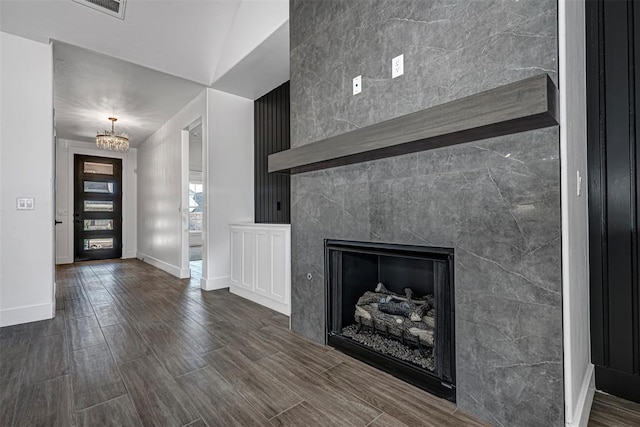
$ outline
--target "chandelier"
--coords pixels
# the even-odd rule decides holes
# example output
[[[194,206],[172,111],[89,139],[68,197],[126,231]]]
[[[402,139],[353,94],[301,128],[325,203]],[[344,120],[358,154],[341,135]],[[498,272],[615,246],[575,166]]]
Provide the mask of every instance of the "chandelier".
[[[111,131],[106,130],[102,132],[97,132],[96,143],[98,148],[109,150],[118,151],[127,151],[129,148],[129,141],[127,135],[123,133],[116,135],[114,128],[114,125],[118,118],[112,117],[107,118],[112,122],[112,127]]]

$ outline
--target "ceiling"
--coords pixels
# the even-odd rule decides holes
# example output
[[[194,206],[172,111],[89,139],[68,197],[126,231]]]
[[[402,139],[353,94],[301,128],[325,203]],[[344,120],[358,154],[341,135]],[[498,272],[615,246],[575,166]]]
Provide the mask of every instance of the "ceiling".
[[[289,65],[289,23],[286,22],[243,58],[232,68],[214,82],[213,87],[220,90],[250,99],[255,100],[289,80],[290,69]]]
[[[0,31],[46,43],[54,40],[54,104],[56,111],[56,131],[59,138],[92,142],[97,131],[109,128],[108,116],[119,117],[115,130],[128,132],[133,147],[141,143],[206,87],[213,87],[253,99],[288,80],[289,72],[288,52],[288,0],[127,0],[124,21],[70,0],[0,0]],[[264,63],[258,68],[252,58],[263,58]]]
[[[240,0],[174,1],[130,0],[126,3],[125,19],[121,20],[69,0],[1,0],[0,27],[3,31],[34,40],[47,42],[52,39],[83,47],[203,84],[209,85],[224,46],[226,36],[233,22]]]
[[[270,34],[288,20],[288,0],[127,0],[124,21],[70,0],[0,0],[0,30],[23,37],[47,43],[52,39],[95,51],[206,85],[211,85],[213,81],[257,46]]]
[[[131,147],[136,147],[143,142],[205,88],[203,85],[140,66],[132,63],[56,41],[53,48],[54,64],[54,106],[56,113],[56,132],[58,138],[83,141],[95,141],[96,131],[110,128],[109,116],[117,117],[116,130],[128,133]]]

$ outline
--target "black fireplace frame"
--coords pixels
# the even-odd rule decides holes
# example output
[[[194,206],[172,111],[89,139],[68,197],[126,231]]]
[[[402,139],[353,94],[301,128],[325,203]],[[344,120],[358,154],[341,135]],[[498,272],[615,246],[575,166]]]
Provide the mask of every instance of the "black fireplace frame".
[[[456,402],[455,355],[455,317],[454,282],[454,250],[450,248],[431,247],[385,243],[367,242],[325,239],[325,293],[326,297],[325,318],[326,322],[325,327],[326,344],[379,369],[433,394],[451,401]],[[446,350],[450,353],[446,359],[447,366],[447,376],[440,376],[412,364],[375,351],[353,340],[331,332],[334,313],[332,311],[333,291],[332,280],[340,280],[336,277],[332,277],[330,269],[331,257],[331,251],[353,252],[395,256],[416,257],[446,262],[448,274],[447,278],[448,292],[444,297],[449,299],[450,315],[440,321],[450,323],[450,345]]]

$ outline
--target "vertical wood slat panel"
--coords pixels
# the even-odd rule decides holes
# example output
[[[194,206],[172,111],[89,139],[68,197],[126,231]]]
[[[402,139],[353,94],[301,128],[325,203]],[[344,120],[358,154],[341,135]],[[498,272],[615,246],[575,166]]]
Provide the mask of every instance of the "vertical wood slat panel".
[[[277,151],[280,148],[281,140],[281,123],[282,111],[280,107],[275,109],[274,119],[275,123],[274,128],[274,146]],[[280,189],[281,185],[279,177],[275,176],[273,189],[274,195],[274,203],[276,203],[276,209],[272,211],[273,217],[273,221],[278,222],[281,217],[281,211],[277,210],[277,203],[280,202],[282,198]],[[281,107],[283,102],[282,91],[278,91],[276,94],[276,101],[277,105]]]
[[[603,291],[607,268],[603,248],[603,240],[606,234],[602,217],[606,204],[605,189],[605,176],[601,167],[603,157],[604,143],[602,118],[604,114],[600,105],[602,97],[601,90],[604,86],[602,81],[600,48],[602,35],[602,1],[589,0],[585,3],[587,19],[587,88],[587,133],[589,137],[587,158],[588,162],[589,218],[589,244],[590,303],[591,355],[593,364],[605,366],[605,347],[607,328],[605,324],[606,312],[604,301],[606,295]]]
[[[640,148],[637,129],[640,122],[640,18],[640,6],[632,0],[587,0],[587,115],[589,194],[589,228],[590,300],[592,360],[596,367],[595,381],[597,389],[640,403],[640,298],[639,267],[640,263],[638,227],[640,220],[640,178],[638,174],[640,163]]]
[[[634,357],[634,374],[640,375],[640,264],[640,236],[638,230],[638,225],[640,221],[640,145],[638,142],[638,129],[640,125],[640,109],[638,105],[640,101],[640,68],[637,63],[640,59],[640,5],[633,3],[632,21],[633,35],[634,80],[635,82],[634,92],[635,100],[635,136],[634,141],[635,167],[634,171],[635,197],[635,210],[633,235],[635,264],[634,281],[636,285],[634,289],[633,310],[635,318]]]
[[[282,174],[268,174],[268,155],[280,151],[290,148],[290,132],[289,83],[287,82],[254,102],[254,110],[255,178],[255,223],[290,223],[290,176]],[[281,210],[276,209],[279,201],[281,205]]]
[[[608,309],[609,327],[609,366],[620,371],[633,372],[633,338],[629,324],[632,317],[632,247],[629,232],[632,228],[631,215],[631,191],[630,172],[631,164],[629,156],[630,140],[633,126],[629,118],[630,94],[629,88],[630,80],[629,72],[627,6],[627,2],[605,2],[604,7],[605,32],[604,36],[606,60],[605,65],[605,85],[607,92],[605,96],[607,154],[606,158],[607,194],[607,237],[609,274],[608,281],[609,305]]]

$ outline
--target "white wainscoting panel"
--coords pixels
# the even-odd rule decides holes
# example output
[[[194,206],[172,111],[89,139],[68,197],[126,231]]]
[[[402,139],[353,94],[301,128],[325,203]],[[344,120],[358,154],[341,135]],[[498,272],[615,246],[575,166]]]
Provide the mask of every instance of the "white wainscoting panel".
[[[231,262],[230,292],[270,308],[286,315],[290,315],[291,261],[291,248],[290,225],[276,224],[236,224],[230,226],[230,246]]]

